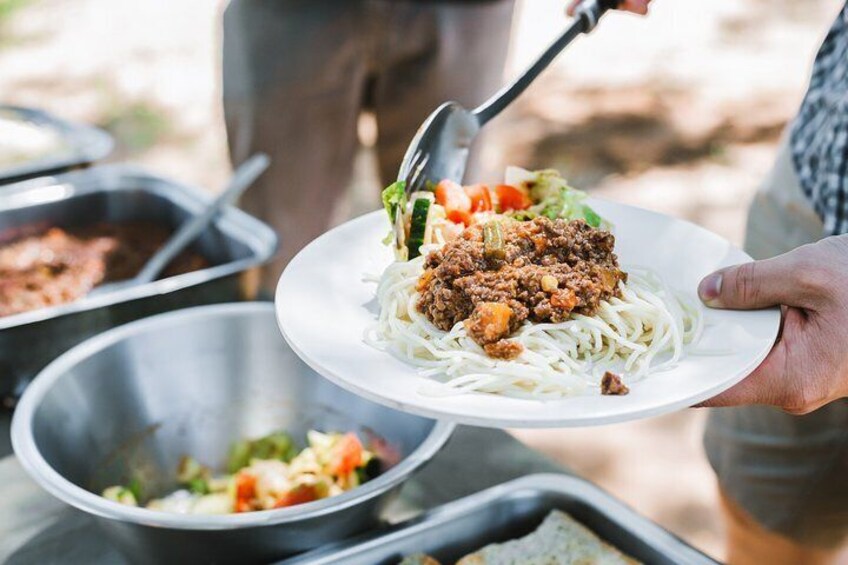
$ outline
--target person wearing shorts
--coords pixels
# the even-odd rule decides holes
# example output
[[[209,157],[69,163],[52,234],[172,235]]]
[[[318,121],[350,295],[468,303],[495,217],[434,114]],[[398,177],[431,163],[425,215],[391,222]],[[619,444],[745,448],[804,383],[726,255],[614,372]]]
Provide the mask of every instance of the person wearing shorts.
[[[772,172],[757,193],[749,211],[745,247],[756,261],[711,273],[699,284],[699,294],[706,305],[714,308],[753,309],[780,306],[782,311],[781,333],[769,355],[755,371],[732,388],[701,405],[712,407],[704,437],[705,450],[719,480],[722,510],[727,524],[727,561],[731,564],[771,565],[848,563],[848,316],[848,43],[848,2],[840,10],[816,57],[807,94],[785,137]],[[571,10],[582,0],[573,0]]]
[[[829,403],[806,415],[795,415],[771,406],[716,407],[710,411],[704,441],[708,458],[718,477],[728,539],[727,562],[733,564],[798,564],[837,562],[835,554],[845,542],[848,531],[848,400],[842,398]],[[782,145],[773,170],[756,195],[750,209],[746,232],[745,249],[755,260],[775,257],[821,239],[825,228],[801,188],[794,168],[787,138]],[[847,271],[841,284],[848,286]],[[848,348],[848,342],[831,346]]]
[[[816,58],[808,91],[797,116],[788,129],[774,168],[758,192],[749,211],[745,248],[758,262],[707,278],[700,287],[707,304],[718,307],[747,308],[781,305],[783,309],[783,332],[771,354],[754,374],[707,405],[728,406],[710,411],[704,442],[709,461],[717,474],[728,531],[728,563],[808,564],[848,562],[848,407],[848,238],[848,205],[848,2],[839,13]]]

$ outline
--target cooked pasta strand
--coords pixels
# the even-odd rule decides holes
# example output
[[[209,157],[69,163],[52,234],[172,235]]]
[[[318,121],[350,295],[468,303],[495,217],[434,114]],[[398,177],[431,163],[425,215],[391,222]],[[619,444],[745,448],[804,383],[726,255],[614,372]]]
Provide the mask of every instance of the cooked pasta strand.
[[[508,361],[491,358],[469,337],[463,324],[458,322],[449,332],[438,330],[416,307],[418,297],[416,283],[423,270],[425,251],[421,256],[411,261],[392,263],[379,279],[376,295],[381,309],[377,322],[365,335],[366,342],[418,368],[423,376],[438,378],[441,383],[425,389],[423,393],[437,395],[483,392],[530,399],[554,399],[579,394],[592,388],[597,392],[601,376],[607,369],[623,373],[623,380],[628,383],[640,380],[652,372],[671,368],[682,356],[686,345],[697,342],[704,327],[700,307],[693,301],[671,290],[656,273],[644,268],[630,268],[627,283],[620,283],[621,296],[602,303],[595,316],[574,315],[570,320],[560,323],[525,323],[510,339],[523,345],[523,351],[517,359]]]

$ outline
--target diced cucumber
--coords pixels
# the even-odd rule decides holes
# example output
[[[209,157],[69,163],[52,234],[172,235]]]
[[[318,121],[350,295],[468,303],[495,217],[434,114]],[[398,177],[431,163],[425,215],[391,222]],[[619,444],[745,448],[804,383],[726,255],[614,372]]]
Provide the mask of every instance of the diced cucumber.
[[[414,201],[411,218],[410,231],[407,245],[408,251],[408,258],[412,259],[420,255],[420,248],[423,244],[426,230],[428,215],[431,204],[430,200],[426,198],[419,198]]]

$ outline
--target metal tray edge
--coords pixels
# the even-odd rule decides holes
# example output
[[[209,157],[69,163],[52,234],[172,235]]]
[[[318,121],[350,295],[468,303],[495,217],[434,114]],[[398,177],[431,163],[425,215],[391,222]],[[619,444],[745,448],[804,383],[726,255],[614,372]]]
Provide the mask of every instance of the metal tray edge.
[[[221,231],[249,246],[254,254],[250,257],[146,284],[97,297],[81,299],[70,303],[0,318],[0,330],[27,325],[62,316],[171,292],[227,276],[264,263],[274,255],[278,245],[278,238],[271,228],[259,220],[232,206],[227,206],[215,221]],[[197,212],[213,197],[197,188],[156,175],[134,165],[111,164],[57,175],[26,180],[4,186],[0,211],[25,207],[51,200],[61,200],[77,195],[105,191],[119,191],[124,189],[117,187],[97,187],[96,181],[98,177],[111,176],[124,179],[133,178],[142,182],[159,183],[159,187],[148,188],[149,192],[165,197],[184,209]],[[30,192],[46,191],[60,184],[65,190],[38,196],[29,202],[26,197]],[[161,190],[162,186],[167,186],[169,191]]]
[[[16,166],[0,169],[0,183],[15,182],[14,179],[37,175],[43,172],[65,169],[95,162],[108,156],[114,148],[115,144],[114,138],[101,128],[76,122],[68,121],[43,110],[12,105],[0,105],[0,109],[18,114],[26,119],[40,123],[57,130],[71,145],[71,153],[58,157],[43,156]]]
[[[426,530],[430,523],[436,521],[447,521],[458,518],[521,491],[533,491],[566,493],[592,505],[612,520],[640,537],[651,540],[651,544],[679,562],[694,565],[714,565],[718,563],[673,534],[639,514],[627,505],[585,479],[563,474],[539,473],[506,482],[424,512],[417,516],[384,529],[368,533],[291,558],[280,561],[276,565],[324,565],[332,563],[343,563],[345,558],[364,555],[369,549],[382,545],[388,537],[405,537]]]

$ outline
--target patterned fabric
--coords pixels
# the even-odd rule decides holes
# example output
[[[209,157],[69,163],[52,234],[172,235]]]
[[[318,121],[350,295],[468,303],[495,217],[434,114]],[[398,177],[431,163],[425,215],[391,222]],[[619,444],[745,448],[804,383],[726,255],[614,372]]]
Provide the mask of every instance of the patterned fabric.
[[[821,218],[824,224],[825,235],[848,233],[848,2],[846,2],[825,40],[815,60],[809,87],[798,114],[791,128],[791,145],[793,161],[802,189]]]

